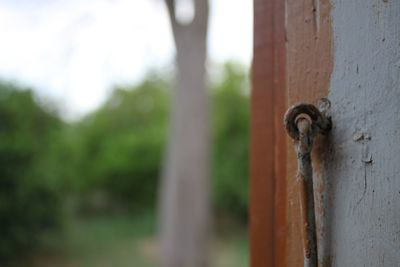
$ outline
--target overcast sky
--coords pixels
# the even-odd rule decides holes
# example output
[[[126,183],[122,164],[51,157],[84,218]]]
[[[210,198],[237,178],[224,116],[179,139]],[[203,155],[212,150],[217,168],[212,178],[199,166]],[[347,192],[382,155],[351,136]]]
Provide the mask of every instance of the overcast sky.
[[[137,82],[149,69],[160,68],[168,68],[173,60],[174,48],[167,14],[162,0],[6,0],[1,0],[0,5],[0,31],[2,35],[0,45],[0,78],[17,81],[24,85],[33,86],[42,98],[48,98],[59,105],[65,118],[76,118],[98,107],[107,96],[114,84]],[[212,62],[219,63],[232,59],[249,65],[251,59],[252,39],[252,0],[211,0],[211,8],[209,39],[209,55]],[[188,14],[190,10],[183,0],[181,14]]]

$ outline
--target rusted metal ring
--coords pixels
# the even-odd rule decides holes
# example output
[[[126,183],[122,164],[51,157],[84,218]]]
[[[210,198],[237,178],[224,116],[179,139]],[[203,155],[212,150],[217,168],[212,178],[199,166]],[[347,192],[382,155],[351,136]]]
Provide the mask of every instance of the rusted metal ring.
[[[284,118],[284,122],[285,128],[290,137],[295,140],[299,140],[299,131],[296,122],[297,117],[302,114],[308,115],[311,119],[311,131],[313,135],[317,133],[320,129],[323,121],[324,121],[323,115],[321,113],[314,105],[305,103],[299,103],[289,108],[285,114]]]

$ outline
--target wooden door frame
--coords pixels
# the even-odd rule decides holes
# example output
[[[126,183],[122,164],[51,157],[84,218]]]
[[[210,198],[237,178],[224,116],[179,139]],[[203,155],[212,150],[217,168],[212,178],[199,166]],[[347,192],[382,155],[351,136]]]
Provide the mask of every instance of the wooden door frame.
[[[301,266],[303,261],[301,237],[300,213],[295,181],[296,161],[292,141],[288,139],[283,128],[283,116],[288,107],[298,102],[316,103],[319,98],[327,96],[333,66],[332,35],[330,11],[331,7],[329,1],[297,0],[254,0],[254,51],[252,71],[251,121],[250,182],[250,254],[252,267],[277,266]],[[313,156],[316,184],[316,197],[323,197],[322,172],[322,162],[320,158],[327,146],[325,139],[317,138],[314,142]],[[323,234],[323,208],[317,205],[317,238]],[[327,260],[323,254],[321,260]]]
[[[251,123],[250,184],[250,236],[251,266],[255,267],[270,266],[278,266],[278,262],[285,258],[286,194],[286,141],[282,125],[283,115],[286,109],[285,74],[285,37],[284,20],[285,0],[254,0],[254,55],[252,67]]]

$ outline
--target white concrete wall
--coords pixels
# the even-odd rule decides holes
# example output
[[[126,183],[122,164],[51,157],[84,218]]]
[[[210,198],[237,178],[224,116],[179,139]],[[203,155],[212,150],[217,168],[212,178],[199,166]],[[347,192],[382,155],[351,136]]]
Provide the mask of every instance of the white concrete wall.
[[[327,230],[324,245],[333,266],[400,266],[400,0],[332,0],[332,21],[334,45],[334,65],[329,92],[329,98],[332,103],[332,117],[334,125],[331,135],[332,142],[329,154],[325,162],[327,196],[326,201]]]

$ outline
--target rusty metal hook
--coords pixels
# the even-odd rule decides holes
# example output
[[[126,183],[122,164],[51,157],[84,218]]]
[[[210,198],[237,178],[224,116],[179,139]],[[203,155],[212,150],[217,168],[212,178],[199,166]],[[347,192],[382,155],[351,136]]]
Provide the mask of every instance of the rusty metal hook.
[[[296,141],[296,148],[298,163],[297,181],[299,185],[299,191],[301,216],[303,227],[304,266],[309,267],[318,267],[317,250],[316,226],[314,200],[313,175],[311,155],[313,139],[318,133],[325,134],[331,129],[332,125],[331,119],[329,115],[330,103],[328,99],[324,98],[319,101],[319,109],[312,104],[300,103],[289,108],[285,114],[284,119],[285,128],[289,136]]]
[[[285,114],[284,119],[284,123],[286,130],[291,137],[295,140],[299,140],[299,131],[297,125],[297,120],[299,116],[304,114],[308,115],[312,122],[311,127],[313,137],[314,136],[319,133],[326,134],[330,130],[332,125],[330,115],[328,114],[330,109],[331,103],[327,98],[321,98],[318,102],[318,108],[311,104],[303,103],[296,104],[289,108]]]

